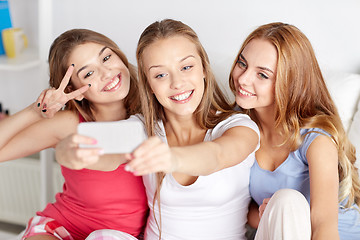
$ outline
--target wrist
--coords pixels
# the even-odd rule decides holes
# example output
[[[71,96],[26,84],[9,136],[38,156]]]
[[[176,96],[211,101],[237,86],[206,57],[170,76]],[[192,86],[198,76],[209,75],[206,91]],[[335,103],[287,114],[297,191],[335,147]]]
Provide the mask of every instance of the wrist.
[[[181,157],[180,157],[176,147],[171,147],[173,148],[170,148],[171,159],[172,159],[171,161],[172,165],[170,171],[173,172],[182,172],[181,167]]]
[[[37,119],[39,120],[44,118],[43,116],[40,108],[40,104],[36,102],[32,103],[32,104],[28,106],[26,110],[28,110],[29,113],[33,119]]]

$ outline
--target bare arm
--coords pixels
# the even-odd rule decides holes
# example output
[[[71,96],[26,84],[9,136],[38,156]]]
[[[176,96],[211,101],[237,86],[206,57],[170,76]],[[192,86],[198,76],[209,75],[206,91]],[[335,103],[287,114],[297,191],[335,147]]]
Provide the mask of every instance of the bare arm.
[[[52,118],[39,120],[29,126],[23,125],[23,128],[18,127],[19,131],[18,132],[12,131],[14,136],[7,135],[11,138],[0,148],[0,162],[19,158],[33,154],[47,148],[54,147],[59,140],[69,134],[74,132],[78,123],[78,117],[73,113],[67,111],[65,112],[61,112]],[[15,125],[20,122],[15,122],[14,127],[21,125],[21,124]],[[31,121],[25,118],[23,121]],[[22,114],[18,115],[22,117]],[[10,127],[8,127],[8,128],[10,132]]]
[[[338,190],[339,186],[338,169],[338,152],[336,146],[329,137],[320,135],[311,144],[307,152],[307,157],[309,165],[310,179],[311,224],[312,226],[312,240],[321,239],[339,239],[338,228]]]
[[[166,172],[177,172],[195,176],[203,175],[207,175],[225,168],[233,166],[246,159],[247,156],[254,151],[258,143],[259,138],[256,132],[250,128],[241,126],[237,126],[229,129],[220,137],[212,141],[204,142],[188,146],[180,147],[173,147],[169,148],[166,144],[161,142],[159,138],[155,137],[150,138],[139,147],[130,155],[128,155],[128,159],[131,159],[127,168],[133,171],[137,175],[143,175],[148,173],[161,171]]]
[[[64,94],[64,89],[68,83],[74,67],[69,68],[58,89],[51,89],[45,90],[41,93],[36,102],[19,112],[5,119],[0,121],[0,131],[2,135],[0,141],[0,162],[26,156],[37,152],[46,148],[52,147],[56,144],[58,140],[75,131],[75,127],[78,122],[77,115],[68,111],[56,114],[66,102],[74,98],[87,90],[90,86],[85,86],[75,91],[68,94]]]
[[[34,103],[29,106],[21,111],[4,119],[0,121],[0,130],[1,134],[0,143],[0,149],[1,149],[7,144],[10,139],[18,133],[25,129],[36,122],[37,122],[43,119],[39,111],[36,110],[36,103]]]
[[[56,145],[56,149],[55,153],[57,162],[62,165],[68,168],[77,170],[85,168],[94,170],[109,171],[115,170],[120,164],[125,163],[125,159],[124,154],[109,154],[103,155],[102,149],[96,148],[79,148],[79,144],[84,144],[88,145],[97,144],[95,139],[77,134],[72,134],[67,137],[63,139]]]

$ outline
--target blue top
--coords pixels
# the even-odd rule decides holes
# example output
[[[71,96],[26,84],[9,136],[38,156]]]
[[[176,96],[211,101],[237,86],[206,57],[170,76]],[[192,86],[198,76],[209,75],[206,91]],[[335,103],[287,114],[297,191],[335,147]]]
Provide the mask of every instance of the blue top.
[[[306,157],[307,149],[315,138],[320,135],[326,135],[330,136],[328,133],[321,129],[317,128],[300,130],[301,135],[307,134],[301,146],[296,150],[290,153],[285,161],[273,171],[265,170],[260,167],[256,160],[251,169],[250,178],[250,194],[260,207],[264,198],[270,198],[278,189],[288,188],[297,190],[305,196],[308,202],[310,202],[310,192],[309,171],[308,162]],[[349,240],[360,239],[360,210],[358,206],[354,204],[354,208],[348,209],[344,209],[339,203],[339,220],[338,227],[341,240]]]

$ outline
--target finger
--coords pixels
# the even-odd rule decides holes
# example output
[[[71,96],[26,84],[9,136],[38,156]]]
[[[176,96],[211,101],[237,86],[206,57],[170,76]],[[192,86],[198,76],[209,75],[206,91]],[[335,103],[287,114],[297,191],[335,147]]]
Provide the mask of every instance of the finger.
[[[141,176],[146,175],[152,173],[159,172],[163,172],[163,168],[162,170],[161,165],[152,165],[148,166],[141,166],[138,168],[133,170],[134,175],[137,176]]]
[[[171,164],[169,164],[168,160],[169,159],[165,157],[165,158],[159,155],[160,156],[157,156],[156,160],[152,159],[148,159],[148,161],[144,161],[141,165],[136,166],[133,170],[135,175],[145,175],[150,173],[161,172],[169,173],[171,168]]]
[[[133,153],[134,158],[138,158],[138,157],[146,155],[150,153],[154,153],[155,152],[151,150],[153,150],[157,147],[162,143],[160,139],[161,138],[155,137],[153,136],[144,141],[141,145],[134,150]]]
[[[96,139],[91,137],[78,134],[74,134],[72,137],[71,141],[76,144],[92,145],[96,145],[97,144],[97,140]]]
[[[41,108],[43,112],[44,112],[48,111],[46,110],[49,104],[50,99],[53,94],[53,91],[55,90],[51,89],[47,89],[46,91],[45,89],[43,100],[42,98]]]
[[[149,161],[153,161],[156,159],[148,159],[148,156],[140,157],[135,158],[134,155],[130,154],[126,155],[125,156],[128,161],[128,162],[125,167],[125,169],[126,171],[135,172],[139,170],[140,168],[144,168],[146,166],[150,165]]]
[[[37,107],[40,107],[42,105],[43,99],[47,90],[43,90],[37,99],[36,102]]]
[[[66,165],[65,166],[71,169],[80,170],[86,168],[91,165],[95,163],[99,160],[99,156],[89,156],[80,160],[68,162],[70,163]]]
[[[74,69],[74,65],[70,65],[67,70],[62,80],[58,89],[62,91],[64,91],[69,82]]]
[[[263,214],[264,210],[264,206],[262,204],[259,208],[259,218],[261,218]]]
[[[168,153],[167,149],[161,146],[161,147],[150,152],[142,157],[136,158],[132,161],[128,163],[129,166],[132,171],[135,172],[140,175],[156,172],[162,171],[165,172],[169,172],[171,167],[171,163],[169,154]]]
[[[102,150],[101,148],[81,148],[77,149],[75,154],[77,158],[78,159],[82,162],[87,164],[95,162],[99,159],[100,154]]]
[[[152,166],[148,166],[148,162],[143,162],[143,164],[136,167],[137,168],[132,168],[129,163],[125,166],[125,170],[131,172],[136,176],[139,176],[155,172],[153,169],[156,167]]]
[[[157,148],[153,148],[153,151],[147,151],[143,153],[145,154],[137,154],[137,156],[136,157],[134,153],[131,160],[128,164],[130,168],[134,171],[140,169],[138,168],[143,167],[149,165],[150,165],[151,162],[155,162],[158,161],[159,158],[158,153],[159,150]]]
[[[263,211],[259,211],[259,219],[261,219],[263,214]]]
[[[128,162],[134,159],[134,157],[133,153],[128,153],[124,154],[124,157],[127,162]]]
[[[166,160],[170,157],[168,156],[169,150],[167,144],[165,144],[157,137],[151,137],[140,145],[139,147],[130,154],[127,154],[125,157],[129,162],[126,169],[127,171],[136,172],[141,170],[154,171],[153,169],[155,168],[157,169],[168,165]]]
[[[89,84],[87,85],[85,85],[78,89],[74,91],[67,94],[66,94],[68,98],[68,100],[74,99],[79,96],[81,95],[89,89],[91,85]]]

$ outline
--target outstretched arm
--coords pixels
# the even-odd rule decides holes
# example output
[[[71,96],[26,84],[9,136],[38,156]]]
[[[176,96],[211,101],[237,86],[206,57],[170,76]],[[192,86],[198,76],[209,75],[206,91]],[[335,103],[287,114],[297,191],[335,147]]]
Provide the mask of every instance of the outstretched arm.
[[[152,137],[147,140],[132,153],[127,155],[127,159],[131,161],[127,165],[127,169],[134,172],[137,176],[155,172],[177,172],[195,176],[203,175],[207,175],[225,168],[233,166],[245,160],[249,154],[256,150],[259,140],[259,136],[255,131],[248,127],[241,126],[237,126],[231,128],[224,132],[222,136],[214,140],[192,145],[180,147],[170,147],[164,143],[157,137]]]
[[[64,93],[64,89],[68,83],[74,67],[70,66],[58,89],[51,89],[45,90],[41,93],[36,102],[19,112],[7,118],[0,121],[0,131],[2,135],[0,139],[0,162],[26,156],[55,145],[59,138],[64,136],[64,134],[74,131],[74,127],[73,122],[78,120],[67,113],[60,114],[59,116],[54,117],[55,113],[59,111],[66,102],[87,90],[89,86],[85,86],[71,93],[67,94]],[[69,124],[64,124],[69,120]]]

